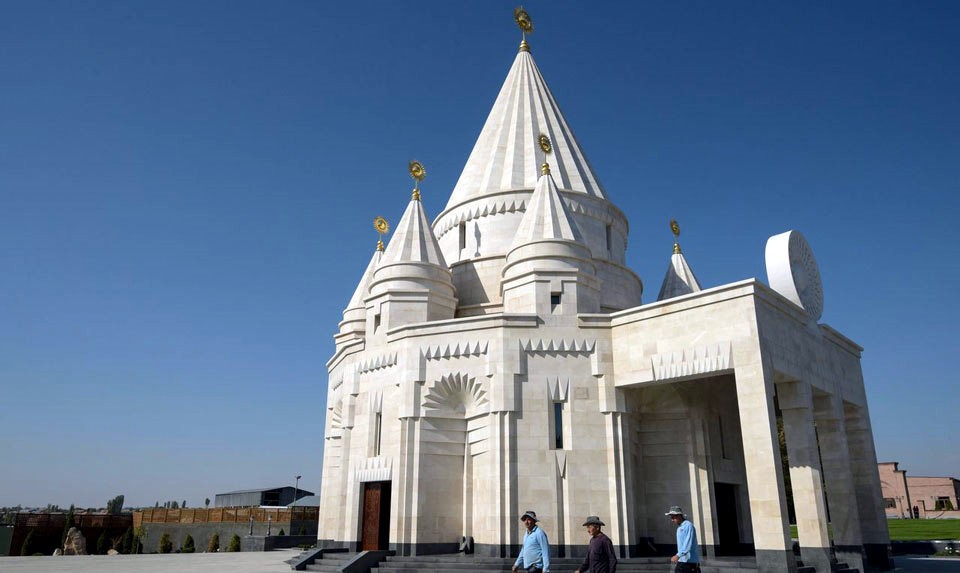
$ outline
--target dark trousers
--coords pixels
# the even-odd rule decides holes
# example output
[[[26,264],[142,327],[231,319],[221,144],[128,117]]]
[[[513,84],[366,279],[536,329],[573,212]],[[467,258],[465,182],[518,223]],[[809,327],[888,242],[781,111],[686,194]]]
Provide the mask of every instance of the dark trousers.
[[[699,563],[676,562],[675,573],[700,573]]]

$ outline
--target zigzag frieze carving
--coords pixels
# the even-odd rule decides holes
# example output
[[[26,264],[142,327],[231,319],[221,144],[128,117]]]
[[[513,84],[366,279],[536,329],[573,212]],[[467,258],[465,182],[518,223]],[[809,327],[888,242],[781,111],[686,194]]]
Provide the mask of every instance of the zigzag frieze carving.
[[[435,360],[475,356],[479,356],[487,354],[488,342],[484,341],[480,342],[470,342],[431,346],[421,349],[421,355],[428,360]]]
[[[588,354],[593,352],[597,341],[569,339],[549,340],[540,339],[536,340],[520,340],[521,349],[527,352],[565,352],[584,353]]]
[[[664,380],[733,369],[732,352],[732,345],[729,341],[714,344],[685,349],[681,352],[672,352],[655,355],[651,357],[651,363],[654,380]]]
[[[439,228],[434,229],[438,239],[451,229],[456,227],[461,223],[476,219],[490,215],[519,212],[525,212],[525,199],[513,199],[511,200],[501,200],[486,204],[482,206],[476,206],[469,208],[463,208],[452,213],[446,217]]]
[[[335,391],[339,389],[343,384],[344,379],[341,375],[340,377],[336,379],[332,387],[332,391]]]
[[[392,477],[392,458],[381,456],[379,457],[367,458],[357,463],[356,468],[356,477],[358,482],[384,481],[389,481]]]
[[[368,372],[385,368],[391,367],[397,364],[398,353],[393,353],[391,354],[383,355],[368,359],[360,362],[357,367],[357,373],[362,374]]]

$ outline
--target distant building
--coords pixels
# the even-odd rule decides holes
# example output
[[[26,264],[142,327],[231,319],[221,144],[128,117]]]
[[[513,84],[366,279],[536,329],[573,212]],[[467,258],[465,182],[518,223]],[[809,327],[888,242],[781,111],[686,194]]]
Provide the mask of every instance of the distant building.
[[[897,462],[884,462],[878,464],[883,498],[883,504],[887,518],[925,518],[956,517],[960,515],[960,480],[951,477],[907,476],[906,470],[900,470]]]
[[[315,493],[303,489],[299,489],[291,486],[284,486],[275,488],[240,490],[215,494],[215,507],[277,507],[288,506],[296,500],[306,496],[311,496]]]
[[[289,505],[289,507],[319,507],[320,503],[320,499],[319,495],[309,495],[301,497]]]

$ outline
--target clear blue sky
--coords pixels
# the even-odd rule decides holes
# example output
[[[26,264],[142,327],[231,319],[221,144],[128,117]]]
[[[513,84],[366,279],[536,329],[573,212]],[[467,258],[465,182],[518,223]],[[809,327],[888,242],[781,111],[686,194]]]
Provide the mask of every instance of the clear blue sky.
[[[327,361],[338,321],[377,240],[370,221],[378,214],[396,222],[410,196],[406,162],[417,157],[428,169],[423,201],[431,218],[443,208],[516,52],[519,36],[507,2],[22,2],[4,2],[0,33],[0,503],[101,505],[119,492],[134,505],[177,499],[197,505],[217,491],[291,483],[298,473],[306,490],[319,488]],[[900,461],[911,475],[960,475],[957,368],[960,278],[957,253],[960,170],[959,4],[951,2],[703,2],[601,4],[527,1],[535,25],[532,52],[607,191],[632,222],[627,262],[646,282],[645,302],[654,300],[671,254],[670,216],[681,221],[683,250],[705,288],[764,274],[763,250],[766,237],[792,228],[805,233],[817,256],[825,288],[825,321],[865,347],[863,364],[879,459]]]

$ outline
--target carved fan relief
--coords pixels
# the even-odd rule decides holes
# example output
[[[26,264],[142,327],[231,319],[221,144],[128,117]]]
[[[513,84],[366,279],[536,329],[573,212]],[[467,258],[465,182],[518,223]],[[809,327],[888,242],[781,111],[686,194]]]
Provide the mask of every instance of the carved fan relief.
[[[470,417],[487,412],[488,400],[487,394],[480,383],[473,378],[460,374],[455,374],[442,377],[428,392],[423,401],[423,407],[429,412],[445,412]]]

